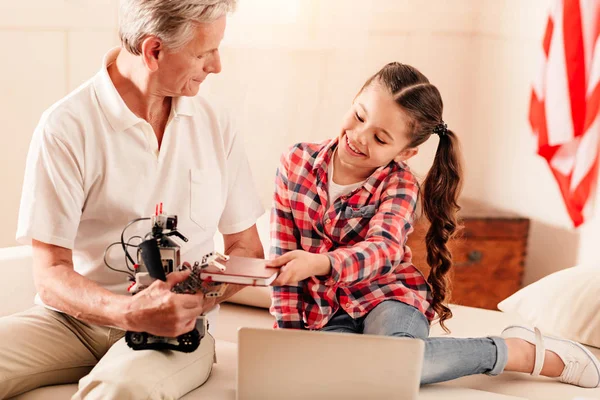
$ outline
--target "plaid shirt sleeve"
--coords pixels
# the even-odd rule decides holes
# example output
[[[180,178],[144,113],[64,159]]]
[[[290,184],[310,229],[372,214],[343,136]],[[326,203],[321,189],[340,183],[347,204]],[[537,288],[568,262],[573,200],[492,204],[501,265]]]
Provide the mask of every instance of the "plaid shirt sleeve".
[[[298,249],[298,243],[299,233],[295,225],[289,202],[287,173],[289,161],[284,153],[281,158],[281,164],[277,171],[275,186],[274,202],[271,214],[271,237],[270,258],[272,259],[287,252]],[[301,282],[296,286],[273,286],[272,291],[272,304],[269,312],[276,318],[275,328],[304,329],[303,312],[301,300],[303,287]]]
[[[328,253],[332,268],[330,277],[324,281],[326,285],[331,286],[336,284],[343,287],[351,286],[363,281],[367,281],[379,276],[383,276],[394,272],[394,268],[401,263],[404,255],[404,246],[407,235],[411,230],[418,194],[418,184],[412,180],[408,181],[399,176],[398,179],[391,180],[381,197],[381,201],[375,215],[371,218],[365,239],[353,246],[340,248]]]

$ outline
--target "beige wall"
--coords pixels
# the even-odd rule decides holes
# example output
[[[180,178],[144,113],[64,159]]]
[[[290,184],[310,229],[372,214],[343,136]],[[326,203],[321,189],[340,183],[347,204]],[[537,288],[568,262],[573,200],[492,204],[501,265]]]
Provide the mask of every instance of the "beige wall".
[[[535,75],[548,0],[436,0],[425,2],[414,0],[241,0],[238,12],[231,18],[222,51],[224,69],[221,75],[209,78],[202,89],[206,95],[228,106],[239,119],[256,181],[266,207],[270,202],[273,177],[280,153],[296,141],[318,141],[337,134],[341,117],[365,79],[388,61],[397,60],[417,66],[439,87],[445,99],[445,121],[462,136],[467,170],[465,194],[532,218],[532,224],[526,283],[580,261],[595,262],[594,237],[598,237],[600,225],[597,218],[578,232],[572,230],[553,179],[542,159],[534,155],[535,142],[526,120],[531,78]],[[6,224],[0,232],[0,246],[12,246],[22,177],[22,168],[30,136],[41,111],[95,72],[106,49],[116,43],[116,0],[81,0],[77,2],[50,0],[25,1],[30,11],[7,0],[0,0],[0,37],[8,48],[8,60],[0,64],[1,124],[5,129],[1,137],[13,146],[0,146],[0,163],[4,193],[0,202],[0,217]],[[434,137],[412,164],[421,176],[427,171],[437,144]]]
[[[0,41],[4,45],[0,66],[0,137],[2,141],[0,148],[0,186],[2,190],[0,201],[0,218],[2,225],[0,232],[0,247],[13,245],[26,155],[32,133],[43,111],[52,104],[91,76],[101,66],[101,58],[106,49],[118,44],[116,32],[117,20],[117,0],[22,0],[18,1],[0,0]]]

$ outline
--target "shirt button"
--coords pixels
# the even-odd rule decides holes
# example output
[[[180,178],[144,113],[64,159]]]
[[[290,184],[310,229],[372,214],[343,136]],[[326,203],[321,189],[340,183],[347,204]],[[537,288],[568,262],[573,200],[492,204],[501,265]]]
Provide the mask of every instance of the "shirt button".
[[[345,307],[347,308],[351,308],[352,306],[353,305],[349,302],[347,303],[346,303]]]

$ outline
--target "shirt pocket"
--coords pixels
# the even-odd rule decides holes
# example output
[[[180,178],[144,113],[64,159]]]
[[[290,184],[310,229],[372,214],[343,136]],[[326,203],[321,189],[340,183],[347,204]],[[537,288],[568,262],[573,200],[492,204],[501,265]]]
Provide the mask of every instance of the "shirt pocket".
[[[205,230],[210,230],[217,227],[222,211],[221,190],[221,185],[220,176],[205,170],[195,169],[190,169],[190,218],[196,225]]]
[[[376,205],[366,205],[368,206],[356,207],[347,206],[340,217],[341,242],[344,244],[353,244],[364,239],[366,232],[363,232],[368,226],[372,217],[376,214],[377,210]]]

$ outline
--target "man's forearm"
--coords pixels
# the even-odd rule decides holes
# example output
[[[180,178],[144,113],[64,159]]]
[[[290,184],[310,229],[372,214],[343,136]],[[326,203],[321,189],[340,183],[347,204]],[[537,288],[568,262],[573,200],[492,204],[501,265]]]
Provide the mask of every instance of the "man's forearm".
[[[47,305],[88,323],[99,325],[113,326],[125,329],[123,318],[119,317],[128,306],[128,296],[118,295],[113,293],[75,272],[71,267],[64,265],[54,265],[56,266],[38,268],[36,275],[36,285],[41,299]]]
[[[238,242],[230,246],[230,247],[224,251],[228,255],[256,258],[264,258],[264,252],[262,247],[258,248],[253,248],[247,247],[242,244]],[[223,295],[215,299],[216,300],[214,304],[217,304],[223,302],[232,297],[232,296],[246,287],[246,285],[229,284]]]
[[[227,249],[225,250],[225,254],[230,255],[240,256],[244,257],[259,258],[264,259],[264,252],[262,248],[255,248],[247,247],[242,244],[235,243]]]

